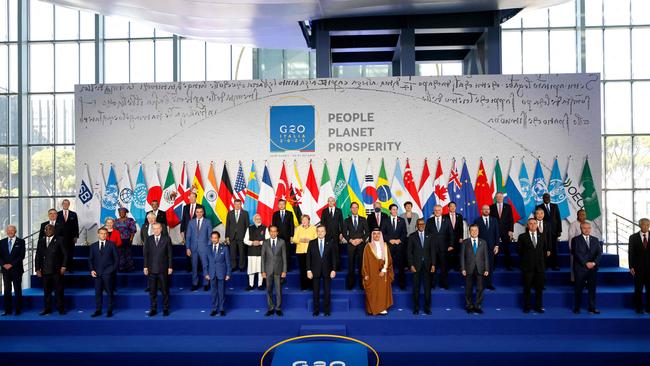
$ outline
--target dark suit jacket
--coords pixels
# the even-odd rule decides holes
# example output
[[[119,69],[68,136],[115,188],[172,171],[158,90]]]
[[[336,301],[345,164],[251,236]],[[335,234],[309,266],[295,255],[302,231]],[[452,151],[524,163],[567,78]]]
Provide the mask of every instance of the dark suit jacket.
[[[119,261],[117,248],[114,242],[106,240],[105,243],[104,248],[100,253],[99,245],[99,241],[97,241],[91,245],[88,258],[90,271],[95,271],[99,277],[100,275],[111,274],[117,271]]]
[[[79,228],[77,215],[75,211],[68,210],[68,220],[64,221],[63,211],[59,211],[57,214],[57,221],[61,226],[60,236],[63,238],[64,242],[69,243],[74,239],[78,238],[79,234]]]
[[[15,236],[13,240],[11,253],[8,250],[8,238],[0,239],[0,267],[10,263],[13,267],[8,271],[15,273],[22,274],[24,271],[23,265],[23,261],[25,257],[26,250],[25,241],[22,239]],[[1,272],[5,273],[7,272],[3,267]]]
[[[140,230],[141,241],[144,245],[148,236],[149,224],[147,220],[142,226]],[[161,235],[166,236],[170,235],[168,233],[167,225],[161,223],[162,229]]]
[[[477,249],[476,255],[474,252],[472,240],[470,236],[464,240],[460,245],[460,267],[461,271],[465,270],[467,275],[471,275],[475,269],[482,276],[484,272],[489,271],[489,260],[488,245],[485,240],[478,238]]]
[[[166,226],[167,224],[166,212],[163,211],[159,209],[158,210],[156,218],[156,222],[160,223]],[[144,220],[143,225],[147,223],[146,214]],[[152,212],[154,211],[152,210],[151,210],[146,213],[147,215]],[[188,214],[189,216],[189,212],[188,210]],[[197,206],[198,208],[198,203]],[[189,211],[189,206],[188,209]]]
[[[293,236],[295,228],[294,221],[293,213],[285,209],[284,222],[281,218],[280,211],[274,212],[272,216],[272,225],[278,226],[278,237],[284,239],[285,243],[290,243]]]
[[[453,240],[454,234],[450,223],[442,217],[440,218],[441,222],[439,231],[437,230],[435,220],[435,216],[433,216],[428,219],[426,223],[425,232],[430,236],[431,244],[434,250],[440,252],[447,252],[449,246],[454,246]]]
[[[330,213],[329,206],[323,210],[321,214],[321,225],[324,225],[326,229],[326,239],[332,240],[336,243],[338,243],[340,234],[342,234],[344,230],[344,224],[342,212],[340,208],[335,207],[334,214],[334,218]]]
[[[323,256],[321,257],[319,249],[319,238],[309,241],[306,256],[306,270],[312,272],[314,278],[329,277],[331,271],[335,270],[338,256],[334,243],[326,238],[324,244]]]
[[[534,233],[537,237],[537,247],[534,246],[528,230],[518,236],[517,242],[519,246],[520,266],[523,273],[541,273],[545,271],[545,263],[546,253],[549,249],[550,243],[545,239],[544,235],[538,232]]]
[[[196,208],[203,208],[203,205],[196,203],[195,207],[195,211],[193,213],[192,217],[190,217],[190,205],[186,204],[183,208],[180,231],[181,233],[185,233],[187,226],[188,222],[195,218],[196,216]],[[166,218],[165,216],[165,220],[166,222]]]
[[[493,217],[489,217],[489,230],[485,225],[484,218],[481,216],[475,219],[474,224],[478,225],[479,229],[479,237],[487,242],[490,250],[493,250],[494,246],[498,246],[500,237],[499,229],[497,220]]]
[[[638,232],[629,236],[629,267],[635,270],[635,276],[646,276],[650,275],[650,243],[647,249],[644,249],[640,233]],[[647,233],[648,239],[650,242],[650,233]]]
[[[429,235],[424,232],[424,246],[422,246],[419,235],[419,231],[416,231],[409,236],[407,250],[407,257],[409,269],[413,265],[417,271],[429,271],[432,264],[432,253],[433,251]]]
[[[392,220],[394,219],[390,216],[382,222],[382,226],[381,230],[383,234],[385,242],[390,246],[389,240],[397,239],[401,240],[401,245],[407,245],[407,234],[406,221],[404,218],[397,216],[397,221],[396,230],[393,226]]]
[[[376,213],[373,211],[372,213],[368,215],[367,220],[368,227],[369,231],[371,231],[376,228],[380,228],[381,229],[383,224],[387,219],[388,221],[388,215],[382,212],[380,213],[381,219],[380,218],[380,223],[378,223],[376,217]]]
[[[365,218],[358,216],[358,220],[357,229],[354,228],[352,215],[345,219],[344,224],[344,228],[343,235],[348,243],[351,239],[362,239],[368,242],[370,233],[369,229],[368,224]]]
[[[172,261],[173,257],[172,250],[172,243],[170,237],[161,235],[158,245],[156,246],[154,236],[149,236],[144,244],[143,252],[144,260],[144,268],[148,268],[150,273],[155,274],[167,274],[169,268],[172,268]]]
[[[591,271],[596,271],[598,270],[599,265],[602,253],[602,248],[598,239],[593,236],[589,236],[589,247],[581,234],[572,239],[572,249],[574,261],[574,271],[579,272],[586,272],[591,270],[586,267],[586,262],[595,262],[596,266]]]
[[[235,222],[235,210],[230,210],[227,215],[226,219],[225,228],[225,237],[231,241],[236,240],[243,240],[247,230],[250,224],[248,212],[241,208],[239,217],[239,221]]]
[[[45,237],[45,228],[49,223],[50,225],[50,221],[49,220],[42,223],[39,230],[39,234],[38,238],[39,240],[44,237]],[[62,234],[62,227],[61,223],[57,220],[55,220],[55,231],[54,236],[61,236]]]
[[[553,203],[550,203],[550,212],[546,209],[546,205],[542,203],[535,208],[542,208],[544,211],[544,219],[545,223],[550,222],[553,228],[553,232],[556,237],[561,235],[562,231],[562,221],[560,215],[559,209],[557,205]]]
[[[38,243],[35,259],[35,271],[41,271],[45,275],[58,273],[58,272],[67,262],[69,255],[64,245],[62,237],[53,236],[49,246],[47,246],[47,237],[42,238]]]
[[[456,226],[452,226],[453,234],[453,239],[454,245],[456,245],[463,239],[464,233],[464,226],[463,217],[460,213],[455,213],[456,219],[455,224],[456,222]],[[450,215],[449,213],[442,216],[444,218],[449,221],[449,222],[451,226],[451,222]]]
[[[509,239],[508,233],[509,231],[514,232],[514,222],[512,210],[512,206],[504,202],[503,204],[501,217],[499,217],[497,205],[496,203],[490,206],[490,216],[494,217],[498,221],[500,237],[504,242]]]

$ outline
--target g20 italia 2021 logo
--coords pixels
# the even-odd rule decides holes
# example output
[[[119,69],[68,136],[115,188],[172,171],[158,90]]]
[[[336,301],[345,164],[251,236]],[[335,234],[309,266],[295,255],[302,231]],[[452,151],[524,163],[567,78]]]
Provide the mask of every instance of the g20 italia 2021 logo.
[[[270,148],[270,152],[286,152],[290,151],[307,152],[315,152],[315,107],[312,105],[280,105],[280,106],[270,106],[270,121],[269,126]]]

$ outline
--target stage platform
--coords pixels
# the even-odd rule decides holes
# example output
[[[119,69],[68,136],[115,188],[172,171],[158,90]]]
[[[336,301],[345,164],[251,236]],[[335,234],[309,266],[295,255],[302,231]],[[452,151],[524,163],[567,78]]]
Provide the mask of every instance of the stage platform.
[[[494,275],[497,291],[485,291],[484,315],[469,315],[463,310],[464,300],[460,273],[450,272],[450,290],[436,288],[433,292],[433,315],[413,315],[409,276],[407,290],[394,289],[394,306],[387,316],[371,317],[365,315],[363,292],[357,289],[350,291],[344,289],[345,267],[334,282],[332,316],[313,318],[311,293],[299,291],[297,269],[289,273],[284,292],[284,317],[265,317],[265,291],[245,291],[246,275],[237,271],[228,285],[226,317],[209,317],[209,294],[203,291],[189,292],[190,274],[186,272],[182,246],[175,247],[175,271],[172,282],[170,316],[147,318],[149,299],[144,289],[145,279],[141,272],[119,274],[115,314],[113,318],[89,318],[94,309],[94,295],[84,258],[88,248],[78,246],[75,261],[77,271],[66,276],[66,305],[69,313],[63,317],[56,313],[43,317],[37,316],[42,307],[42,290],[40,280],[33,276],[33,288],[25,290],[25,312],[19,317],[12,316],[0,318],[0,349],[9,365],[30,364],[47,360],[48,365],[92,364],[96,365],[137,364],[175,365],[183,364],[238,365],[257,365],[264,351],[277,342],[300,335],[326,333],[353,337],[368,343],[378,351],[382,365],[427,364],[476,365],[562,365],[571,363],[606,364],[629,362],[640,364],[650,362],[650,315],[636,315],[632,309],[632,279],[626,269],[618,267],[618,256],[606,254],[599,276],[598,305],[603,314],[590,316],[584,308],[580,315],[572,314],[573,294],[569,279],[567,245],[562,243],[561,271],[547,271],[547,289],[544,302],[546,314],[524,314],[521,309],[521,276],[519,271],[498,270]],[[141,248],[134,247],[136,262],[141,264]]]

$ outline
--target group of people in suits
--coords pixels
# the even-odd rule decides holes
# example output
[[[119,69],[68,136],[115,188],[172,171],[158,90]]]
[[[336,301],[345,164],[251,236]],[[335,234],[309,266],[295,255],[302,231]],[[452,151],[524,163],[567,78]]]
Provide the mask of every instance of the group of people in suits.
[[[253,216],[253,225],[238,199],[227,216],[224,241],[205,215],[204,207],[196,202],[196,195],[192,192],[189,204],[185,206],[181,223],[182,236],[192,273],[192,292],[201,287],[211,291],[211,316],[225,315],[225,285],[235,270],[246,271],[249,277],[248,289],[267,289],[267,316],[282,315],[282,284],[289,272],[292,255],[299,256],[300,267],[313,291],[313,315],[318,316],[322,310],[327,317],[331,312],[331,283],[341,268],[340,248],[345,245],[348,255],[348,270],[345,281],[347,289],[354,289],[358,280],[367,297],[366,307],[369,314],[385,314],[392,303],[391,283],[395,277],[400,288],[406,288],[406,270],[413,275],[413,314],[419,314],[421,308],[420,297],[424,293],[423,312],[431,314],[431,291],[436,285],[449,289],[448,274],[450,268],[457,267],[465,280],[465,307],[468,313],[483,313],[484,288],[495,289],[492,279],[495,257],[501,250],[506,270],[512,270],[511,247],[518,250],[523,287],[523,311],[543,313],[543,292],[545,288],[545,270],[558,268],[557,244],[562,228],[558,208],[547,193],[526,223],[526,230],[514,241],[512,209],[500,192],[496,194],[494,204],[481,206],[481,215],[469,227],[469,236],[464,238],[464,219],[453,202],[448,205],[448,213],[444,214],[442,206],[436,205],[432,216],[425,220],[412,211],[410,202],[404,203],[405,213],[398,215],[398,205],[391,204],[387,215],[379,202],[374,203],[374,211],[365,218],[359,215],[359,204],[351,203],[349,216],[345,219],[333,196],[328,199],[328,206],[323,210],[317,228],[310,225],[308,216],[300,218],[304,227],[295,227],[293,214],[282,199],[269,227],[264,226],[259,215]],[[53,312],[52,296],[54,292],[58,314],[65,314],[63,277],[72,270],[75,243],[78,236],[77,214],[69,209],[70,201],[64,200],[60,211],[49,209],[47,221],[41,225],[34,264],[35,273],[43,280],[44,306],[41,316]],[[148,212],[140,233],[143,244],[144,268],[151,305],[149,316],[158,314],[158,291],[162,293],[162,316],[169,315],[169,279],[173,272],[172,242],[167,229],[165,212],[158,209],[158,202],[152,202],[152,210]],[[571,227],[569,241],[574,289],[574,313],[580,313],[584,288],[588,291],[588,312],[597,315],[596,298],[597,274],[603,250],[598,237],[592,234],[592,223],[586,220],[584,210],[579,210],[576,228]],[[115,280],[119,262],[117,247],[105,226],[98,230],[98,240],[90,246],[89,266],[95,285],[96,309],[92,317],[103,316],[103,294],[108,296],[107,317],[113,316]],[[16,227],[10,224],[6,229],[7,238],[0,240],[0,259],[4,288],[4,315],[21,314],[23,265],[26,251],[24,240],[16,236]],[[634,278],[634,301],[636,313],[650,313],[650,251],[648,247],[650,220],[644,218],[639,221],[640,231],[629,237],[629,258],[630,272]],[[306,234],[313,227],[316,234]]]

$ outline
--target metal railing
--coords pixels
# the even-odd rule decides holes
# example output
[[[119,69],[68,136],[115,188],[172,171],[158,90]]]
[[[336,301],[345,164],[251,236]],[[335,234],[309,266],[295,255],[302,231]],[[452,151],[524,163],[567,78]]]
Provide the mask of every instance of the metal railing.
[[[629,236],[633,234],[639,230],[639,225],[630,219],[616,213],[612,213],[614,217],[615,231],[615,237],[612,243],[609,239],[607,245],[615,245],[617,255],[619,255],[619,262],[621,266],[627,267],[628,257],[628,246]]]
[[[34,266],[35,256],[37,248],[38,242],[38,233],[40,232],[36,231],[23,238],[25,241],[26,248],[25,253],[25,258],[23,263],[25,267],[25,273],[30,277],[34,272]]]

